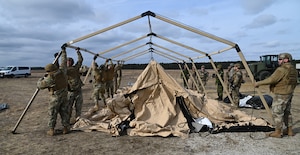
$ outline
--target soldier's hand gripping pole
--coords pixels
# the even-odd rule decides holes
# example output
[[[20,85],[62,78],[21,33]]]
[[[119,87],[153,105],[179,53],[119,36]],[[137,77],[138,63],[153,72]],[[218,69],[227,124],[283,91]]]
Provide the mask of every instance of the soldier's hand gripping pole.
[[[37,88],[29,101],[26,106],[23,112],[19,118],[12,131],[13,134],[17,133],[15,132],[16,130],[23,118],[26,113],[34,100],[38,93],[40,89],[38,88]],[[57,54],[53,62],[53,64],[56,64],[61,54],[61,52],[58,54]],[[62,50],[65,50],[65,45],[63,45],[62,48]]]

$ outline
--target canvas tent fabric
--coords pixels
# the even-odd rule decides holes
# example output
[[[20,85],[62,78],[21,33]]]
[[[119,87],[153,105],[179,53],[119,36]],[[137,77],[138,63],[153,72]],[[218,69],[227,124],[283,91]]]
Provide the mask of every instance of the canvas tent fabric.
[[[187,138],[191,130],[188,125],[188,123],[180,107],[176,101],[176,97],[182,97],[189,111],[193,118],[208,118],[214,125],[213,131],[216,132],[223,131],[232,127],[239,126],[257,126],[270,127],[270,124],[266,120],[250,116],[239,110],[235,110],[227,105],[218,103],[216,100],[210,99],[194,91],[183,88],[178,82],[165,72],[161,65],[160,65],[155,61],[151,61],[137,79],[134,85],[115,96],[113,99],[109,100],[107,108],[103,109],[99,112],[95,114],[90,113],[87,117],[78,119],[72,130],[94,131],[93,130],[108,132],[116,136],[120,135],[120,130],[118,129],[118,125],[129,117],[133,113],[135,118],[129,122],[130,128],[127,129],[127,134],[131,136],[159,136],[163,137],[174,136],[185,138]]]

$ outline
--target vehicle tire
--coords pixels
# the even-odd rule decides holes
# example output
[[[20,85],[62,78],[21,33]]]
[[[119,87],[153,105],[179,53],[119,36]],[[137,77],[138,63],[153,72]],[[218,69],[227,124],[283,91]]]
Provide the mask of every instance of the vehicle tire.
[[[267,71],[262,71],[259,75],[259,79],[260,81],[265,79],[271,75],[271,73]]]

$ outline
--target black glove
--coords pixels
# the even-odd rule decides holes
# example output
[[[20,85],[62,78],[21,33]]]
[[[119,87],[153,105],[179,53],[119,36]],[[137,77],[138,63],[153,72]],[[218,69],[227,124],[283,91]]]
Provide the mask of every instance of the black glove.
[[[61,48],[62,50],[66,50],[67,43],[66,45],[66,43],[62,45]]]
[[[59,53],[55,53],[54,56],[56,58],[58,54]]]
[[[97,54],[96,54],[93,59],[96,60],[99,55]]]

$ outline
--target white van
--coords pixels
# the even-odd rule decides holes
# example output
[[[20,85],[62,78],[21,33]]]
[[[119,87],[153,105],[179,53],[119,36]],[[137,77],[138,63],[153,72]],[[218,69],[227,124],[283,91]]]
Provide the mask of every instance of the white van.
[[[6,77],[27,77],[31,75],[31,69],[30,67],[16,66],[7,66],[3,68],[0,72],[0,76],[1,78]]]

